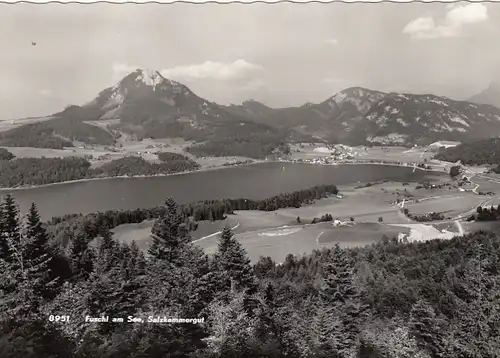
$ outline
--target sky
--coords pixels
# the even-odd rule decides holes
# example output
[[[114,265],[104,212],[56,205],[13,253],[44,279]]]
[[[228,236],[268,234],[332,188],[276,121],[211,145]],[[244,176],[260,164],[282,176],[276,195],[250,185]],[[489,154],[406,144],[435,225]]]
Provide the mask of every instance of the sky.
[[[0,120],[47,115],[62,110],[66,105],[87,103],[103,90],[137,68],[157,69],[166,77],[185,84],[200,97],[222,104],[238,104],[245,100],[254,99],[272,107],[299,106],[307,102],[319,103],[348,87],[361,86],[376,90],[415,93],[431,93],[458,99],[464,99],[486,88],[492,80],[500,80],[500,3],[458,3],[362,4],[224,4],[92,4],[32,4],[0,5],[0,43],[3,48],[0,55]]]

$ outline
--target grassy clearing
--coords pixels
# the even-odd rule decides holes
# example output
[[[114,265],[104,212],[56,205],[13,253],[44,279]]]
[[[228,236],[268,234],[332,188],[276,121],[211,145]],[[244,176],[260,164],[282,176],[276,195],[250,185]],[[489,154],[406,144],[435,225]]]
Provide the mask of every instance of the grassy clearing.
[[[493,231],[497,232],[500,231],[500,222],[464,222],[463,221],[462,226],[465,232],[468,233],[477,231],[481,230],[488,231]]]
[[[114,238],[121,242],[130,243],[135,240],[140,249],[146,250],[150,241],[150,235],[154,220],[146,220],[141,223],[135,224],[126,224],[120,225],[112,230],[114,234]]]
[[[454,233],[458,234],[459,232],[458,228],[455,222],[451,222],[433,223],[432,226],[438,230],[440,231],[445,230]],[[464,228],[464,232],[465,230],[464,226],[462,226]]]
[[[276,227],[241,233],[235,236],[247,251],[253,263],[258,260],[260,256],[269,256],[278,262],[282,262],[287,254],[301,255],[323,247],[330,247],[338,243],[342,247],[364,246],[379,241],[384,234],[390,237],[396,236],[400,233],[409,233],[410,230],[406,228],[398,228],[376,223],[366,224],[357,224],[351,227],[335,227],[330,223],[322,223],[314,225],[300,225],[288,227]],[[203,248],[207,254],[213,254],[217,248],[217,241],[219,237],[218,235],[196,242],[196,244]]]
[[[383,235],[390,237],[396,237],[401,233],[409,233],[410,229],[403,227],[396,227],[391,225],[375,223],[359,223],[352,226],[333,228],[326,231],[319,239],[320,244],[334,244],[338,242],[340,244],[347,244],[353,246],[361,246],[375,242],[381,239]]]
[[[461,192],[456,192],[458,193],[444,195],[441,197],[424,200],[418,203],[411,203],[404,206],[409,209],[411,213],[418,214],[425,214],[431,212],[441,212],[448,216],[454,217],[468,210],[475,208],[488,198],[471,193]]]
[[[410,149],[402,147],[374,147],[366,148],[366,151],[361,147],[363,149],[358,151],[358,155],[354,157],[357,159],[372,160],[402,161],[403,162],[421,162],[425,159],[431,159],[435,153],[432,153],[428,151],[425,151],[425,148]]]
[[[251,259],[255,262],[261,255],[270,256],[279,262],[284,260],[285,256],[289,253],[298,254],[309,252],[319,247],[316,241],[316,237],[321,233],[320,227],[315,225],[310,227],[298,226],[287,232],[277,228],[265,229],[237,234],[236,237],[247,251]],[[208,254],[213,254],[217,248],[218,235],[196,243],[205,250]]]
[[[500,184],[492,181],[475,176],[472,179],[473,182],[479,185],[479,186],[476,191],[486,192],[490,192],[488,191],[494,192],[500,196]],[[493,180],[499,180],[500,182],[500,178],[498,179],[492,177]]]

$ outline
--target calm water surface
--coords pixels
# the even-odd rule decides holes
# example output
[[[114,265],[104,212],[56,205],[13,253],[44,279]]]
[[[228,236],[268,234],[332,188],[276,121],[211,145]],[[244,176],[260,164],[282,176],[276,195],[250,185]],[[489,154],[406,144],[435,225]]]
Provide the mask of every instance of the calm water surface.
[[[162,203],[169,196],[182,203],[200,200],[223,198],[239,198],[260,199],[286,192],[304,189],[315,185],[334,184],[341,190],[342,186],[360,181],[364,183],[382,180],[409,181],[417,181],[427,178],[431,180],[440,174],[417,171],[413,172],[413,168],[376,165],[348,165],[330,166],[296,163],[265,163],[259,164],[165,177],[133,178],[118,178],[71,183],[27,189],[10,191],[19,204],[22,213],[27,211],[32,201],[36,203],[43,219],[70,213],[85,213],[115,209],[129,209],[153,207]],[[2,191],[0,196],[8,192]]]

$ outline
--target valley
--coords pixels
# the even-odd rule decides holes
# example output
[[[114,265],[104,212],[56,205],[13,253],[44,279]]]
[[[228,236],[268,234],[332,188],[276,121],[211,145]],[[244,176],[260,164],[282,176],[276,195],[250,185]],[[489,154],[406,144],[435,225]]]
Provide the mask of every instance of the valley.
[[[471,183],[459,186],[457,180],[451,180],[448,174],[453,163],[435,159],[437,145],[413,147],[351,146],[336,144],[290,142],[288,153],[278,153],[263,159],[238,156],[219,157],[215,156],[198,157],[190,153],[188,148],[195,143],[181,138],[145,138],[141,140],[123,134],[111,145],[88,144],[75,142],[75,146],[61,149],[16,147],[3,147],[19,158],[41,157],[52,158],[80,157],[87,160],[93,169],[102,167],[108,163],[125,158],[136,157],[153,164],[161,163],[158,153],[170,153],[182,155],[198,164],[197,172],[220,169],[219,174],[224,175],[223,168],[245,166],[261,163],[294,165],[292,163],[331,167],[350,165],[402,166],[413,172],[441,173],[439,177],[433,177],[434,186],[445,185],[440,188],[422,188],[423,181],[411,182],[384,180],[368,184],[364,176],[340,186],[342,198],[321,199],[314,204],[294,209],[282,209],[272,212],[250,211],[236,211],[225,220],[212,222],[201,221],[197,230],[192,233],[193,241],[211,255],[216,249],[220,231],[227,225],[233,228],[237,239],[245,248],[255,263],[261,255],[268,255],[279,262],[287,253],[301,255],[313,250],[338,244],[344,247],[362,246],[380,241],[383,236],[405,238],[411,241],[422,241],[438,238],[448,239],[456,235],[463,235],[474,231],[476,226],[466,220],[479,206],[500,205],[500,198],[478,195],[479,191],[500,193],[500,177],[493,173],[485,174],[489,166],[462,166]],[[141,249],[147,249],[154,220],[147,220],[137,224],[125,224],[112,229],[118,241],[129,243],[134,239]],[[404,207],[412,213],[423,214],[438,212],[446,216],[445,220],[419,223],[407,218],[400,205],[404,199]],[[325,223],[311,224],[311,220],[327,213],[334,217],[335,223]],[[86,123],[103,128],[117,123],[116,119]],[[76,184],[105,178],[83,178],[65,184]],[[115,193],[126,203],[127,195]],[[287,177],[287,167],[283,166],[283,178]],[[108,206],[110,210],[122,206]],[[142,175],[131,175],[139,179]],[[6,124],[3,129],[9,130]]]

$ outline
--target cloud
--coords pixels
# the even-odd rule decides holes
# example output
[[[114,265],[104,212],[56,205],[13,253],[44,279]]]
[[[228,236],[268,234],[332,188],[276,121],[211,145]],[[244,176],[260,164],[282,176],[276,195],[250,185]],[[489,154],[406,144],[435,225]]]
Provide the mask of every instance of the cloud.
[[[421,17],[413,20],[403,29],[403,33],[410,35],[414,39],[428,39],[458,37],[463,35],[463,29],[465,25],[476,24],[488,20],[488,10],[485,4],[477,3],[471,3],[466,5],[461,5],[455,4],[448,6],[449,9],[445,16],[444,20],[439,24],[431,17]]]
[[[39,95],[43,97],[51,97],[53,96],[53,92],[49,89],[42,89],[39,91]]]
[[[325,43],[331,45],[336,45],[338,44],[338,40],[334,38],[331,38],[324,40]]]
[[[243,59],[240,59],[235,61],[226,63],[209,61],[199,64],[184,65],[163,69],[158,69],[162,76],[169,79],[189,82],[195,80],[211,79],[212,80],[227,81],[247,79],[253,77],[256,72],[263,70],[261,66],[249,62]],[[115,62],[112,67],[114,78],[117,80],[138,69],[144,67]]]
[[[243,59],[240,59],[233,62],[226,63],[207,61],[201,64],[197,64],[181,66],[161,70],[160,72],[164,77],[177,80],[191,80],[208,79],[226,81],[238,80],[252,77],[257,72],[264,69],[260,66],[249,62]]]

